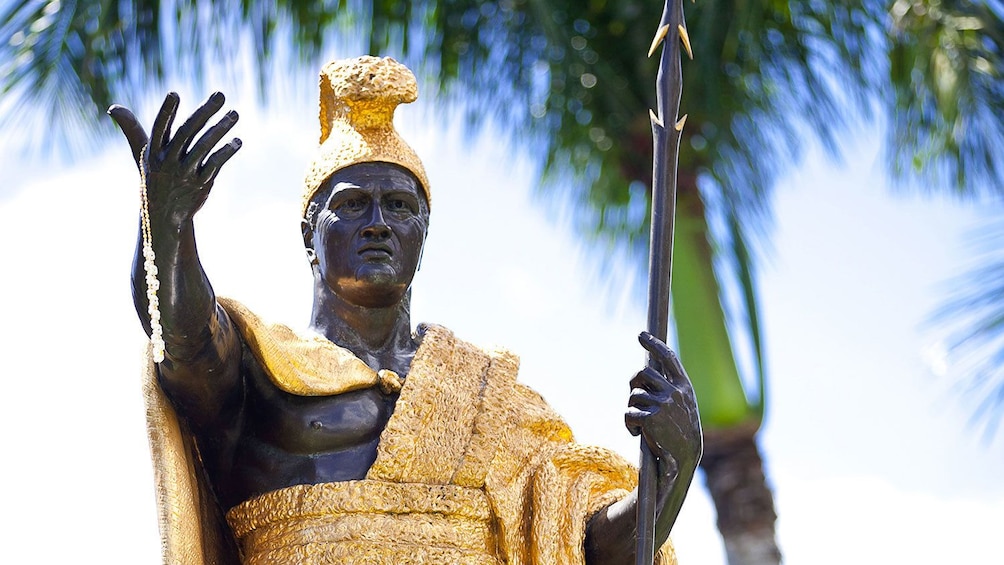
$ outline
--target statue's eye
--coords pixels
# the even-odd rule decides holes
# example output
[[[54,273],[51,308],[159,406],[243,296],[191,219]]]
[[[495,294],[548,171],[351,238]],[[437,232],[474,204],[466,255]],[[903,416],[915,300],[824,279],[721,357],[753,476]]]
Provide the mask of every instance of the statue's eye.
[[[392,212],[399,213],[414,213],[414,210],[412,206],[407,200],[399,198],[389,198],[385,203],[386,209]]]
[[[352,198],[345,200],[338,205],[336,209],[339,212],[358,212],[363,210],[365,206],[364,200],[360,198]]]

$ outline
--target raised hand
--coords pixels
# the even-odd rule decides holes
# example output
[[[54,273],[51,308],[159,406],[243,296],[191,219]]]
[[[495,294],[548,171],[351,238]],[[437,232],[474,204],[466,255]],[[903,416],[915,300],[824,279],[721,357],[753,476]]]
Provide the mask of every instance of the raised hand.
[[[633,435],[641,434],[650,448],[659,458],[663,476],[674,475],[681,469],[692,471],[700,460],[703,444],[701,428],[696,398],[691,382],[675,353],[663,342],[647,332],[642,332],[639,338],[640,343],[649,353],[657,368],[647,367],[637,373],[630,383],[632,391],[629,401],[629,409],[625,415],[626,426]]]
[[[107,111],[122,130],[129,144],[138,168],[145,177],[152,221],[165,220],[171,225],[177,226],[192,218],[205,202],[214,181],[221,168],[241,147],[241,142],[237,137],[213,153],[214,148],[237,122],[239,116],[232,110],[196,139],[211,117],[222,108],[225,98],[219,91],[210,96],[178,129],[171,137],[171,127],[177,114],[180,98],[173,92],[168,94],[156,118],[149,138],[132,112],[124,107],[115,104]]]

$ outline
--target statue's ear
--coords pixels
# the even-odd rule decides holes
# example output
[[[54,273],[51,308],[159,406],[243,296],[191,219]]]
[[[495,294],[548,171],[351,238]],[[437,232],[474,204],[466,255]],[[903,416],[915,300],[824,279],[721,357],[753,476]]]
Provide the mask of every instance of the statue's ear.
[[[318,261],[316,253],[314,249],[312,238],[313,234],[313,230],[309,221],[304,218],[301,222],[301,228],[305,247],[305,251],[309,262],[312,266],[318,264]]]
[[[310,223],[307,219],[301,219],[301,229],[305,248],[312,249],[313,247],[313,243],[312,239],[313,233],[313,229]]]

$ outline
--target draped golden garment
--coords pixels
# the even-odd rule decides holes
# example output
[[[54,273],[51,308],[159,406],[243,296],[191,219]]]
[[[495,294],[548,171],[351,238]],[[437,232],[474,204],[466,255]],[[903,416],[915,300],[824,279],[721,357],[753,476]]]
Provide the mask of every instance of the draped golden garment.
[[[431,325],[417,351],[393,413],[380,439],[376,461],[364,480],[315,485],[297,485],[262,495],[232,508],[226,516],[243,563],[362,563],[375,564],[448,563],[537,565],[584,564],[583,543],[587,521],[597,511],[625,496],[636,484],[636,469],[609,450],[575,444],[569,429],[536,392],[516,382],[518,359],[505,350],[486,350],[459,340],[447,329]],[[235,549],[220,531],[219,513],[211,509],[191,445],[155,381],[152,362],[146,378],[151,443],[157,472],[158,498],[165,563],[203,564],[232,562]],[[328,366],[346,365],[345,351],[328,342],[315,347],[283,326],[267,326],[237,302],[220,300],[278,387],[309,395],[376,385],[388,386],[388,372],[361,371],[354,362],[345,387],[320,374],[294,375],[325,367],[324,354],[303,355],[304,349],[324,348],[337,354]],[[670,542],[659,551],[658,562],[667,565],[677,562]]]

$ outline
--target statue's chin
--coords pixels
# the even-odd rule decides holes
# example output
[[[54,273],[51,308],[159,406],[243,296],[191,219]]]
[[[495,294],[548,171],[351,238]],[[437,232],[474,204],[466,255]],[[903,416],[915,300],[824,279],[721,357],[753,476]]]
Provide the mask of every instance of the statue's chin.
[[[370,265],[359,269],[354,280],[342,280],[336,285],[335,292],[349,303],[368,308],[384,308],[394,306],[400,303],[406,294],[410,281],[402,281],[398,273],[392,267],[379,265],[375,266]]]

